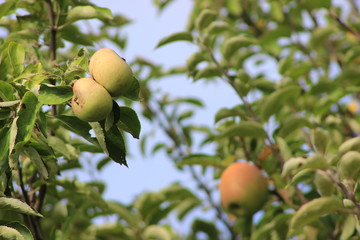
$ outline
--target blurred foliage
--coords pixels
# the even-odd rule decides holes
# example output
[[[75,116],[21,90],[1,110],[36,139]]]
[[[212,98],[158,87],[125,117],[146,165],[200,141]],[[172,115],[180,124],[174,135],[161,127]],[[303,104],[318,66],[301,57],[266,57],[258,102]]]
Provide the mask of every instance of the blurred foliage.
[[[74,117],[69,104],[72,94],[72,82],[86,75],[94,44],[107,39],[120,50],[126,49],[127,40],[120,31],[123,26],[132,23],[124,15],[113,15],[112,10],[97,6],[89,1],[31,0],[8,0],[0,4],[0,26],[6,33],[0,40],[0,173],[2,177],[0,188],[0,238],[5,239],[248,239],[358,239],[360,210],[358,184],[360,167],[360,122],[357,105],[359,100],[360,12],[356,1],[304,0],[194,0],[186,29],[161,38],[156,47],[175,46],[180,40],[197,48],[182,65],[168,69],[141,56],[130,63],[135,75],[132,88],[122,98],[116,99],[112,113],[106,120],[89,124]],[[157,192],[141,193],[130,205],[105,200],[102,195],[106,187],[104,182],[85,182],[61,177],[62,172],[82,169],[82,156],[86,153],[99,157],[96,172],[113,161],[126,166],[126,140],[127,136],[139,139],[140,151],[145,155],[163,151],[179,170],[188,172],[200,194],[193,194],[188,188],[176,183]],[[229,164],[239,160],[250,162],[261,168],[269,181],[271,197],[256,218],[237,218],[223,211],[218,200],[217,184],[221,173]],[[218,109],[211,124],[199,125],[194,118],[199,111],[208,107],[199,98],[174,96],[153,89],[153,81],[164,81],[174,74],[192,79],[194,83],[216,81],[231,87],[240,99],[230,108]],[[173,216],[184,222],[193,210],[213,213],[211,220],[201,217],[190,220],[191,228],[183,233],[170,224],[169,217]],[[174,1],[153,1],[160,11],[165,11]],[[141,132],[141,121],[148,121],[154,128],[148,132]],[[166,136],[159,140],[153,140],[154,132],[161,132]],[[93,30],[89,20],[95,21],[100,26]],[[139,118],[134,104],[140,105]],[[217,100],[223,101],[220,93]],[[277,66],[270,69],[265,66]]]

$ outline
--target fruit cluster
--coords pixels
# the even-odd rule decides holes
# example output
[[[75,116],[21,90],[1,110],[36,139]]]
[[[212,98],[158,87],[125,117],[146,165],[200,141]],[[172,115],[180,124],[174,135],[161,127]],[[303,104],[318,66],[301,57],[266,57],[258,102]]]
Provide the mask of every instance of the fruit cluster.
[[[104,48],[95,52],[90,60],[89,67],[91,78],[82,78],[76,81],[73,86],[73,97],[71,103],[74,114],[80,119],[84,121],[91,122],[99,121],[105,119],[111,112],[113,105],[112,97],[118,97],[125,94],[132,84],[133,77],[133,73],[131,69],[124,59],[117,55],[116,52],[108,48]]]

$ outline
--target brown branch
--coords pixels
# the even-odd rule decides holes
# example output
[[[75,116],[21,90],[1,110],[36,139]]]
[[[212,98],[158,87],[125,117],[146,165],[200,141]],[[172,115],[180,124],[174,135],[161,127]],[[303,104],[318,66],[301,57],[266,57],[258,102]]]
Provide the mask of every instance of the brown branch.
[[[57,43],[56,39],[57,31],[57,27],[55,21],[55,13],[54,13],[52,4],[51,0],[46,0],[46,4],[48,11],[48,15],[50,23],[50,32],[51,36],[50,43],[49,48],[50,46],[50,57],[51,61],[55,61],[56,59],[56,55]]]
[[[344,29],[353,35],[359,40],[360,40],[360,34],[352,28],[338,17],[336,14],[333,10],[330,10],[329,13],[332,18],[337,21],[339,25]]]

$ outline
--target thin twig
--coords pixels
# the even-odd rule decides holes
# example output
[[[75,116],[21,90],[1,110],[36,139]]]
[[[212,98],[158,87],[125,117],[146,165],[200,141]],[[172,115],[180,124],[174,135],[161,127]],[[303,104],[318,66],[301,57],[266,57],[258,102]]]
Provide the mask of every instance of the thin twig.
[[[353,35],[359,40],[360,40],[360,35],[356,30],[352,28],[338,17],[334,11],[332,10],[330,10],[329,13],[332,18],[338,22],[340,26]]]

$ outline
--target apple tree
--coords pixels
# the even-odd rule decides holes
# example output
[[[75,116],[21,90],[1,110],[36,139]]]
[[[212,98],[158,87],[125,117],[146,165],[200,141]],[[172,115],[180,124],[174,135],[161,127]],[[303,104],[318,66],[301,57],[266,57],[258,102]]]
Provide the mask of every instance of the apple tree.
[[[233,239],[357,239],[360,232],[360,194],[357,188],[360,166],[360,149],[358,103],[360,97],[358,93],[360,25],[359,7],[357,1],[305,0],[195,0],[185,29],[160,39],[156,48],[176,46],[180,40],[196,49],[181,66],[166,68],[161,64],[141,56],[129,63],[134,74],[130,88],[121,97],[114,97],[111,112],[105,119],[97,122],[88,122],[78,119],[72,110],[73,82],[89,75],[89,61],[96,50],[94,46],[108,40],[120,50],[125,50],[127,39],[117,30],[131,22],[124,16],[115,14],[109,9],[98,6],[87,0],[80,1],[72,0],[8,0],[0,4],[0,27],[7,33],[0,36],[0,172],[2,179],[0,186],[0,238],[5,239]],[[126,168],[126,137],[139,138],[139,149],[145,156],[163,151],[176,168],[190,175],[196,191],[176,182],[157,192],[147,192],[138,196],[128,205],[104,199],[102,194],[106,186],[105,182],[83,182],[76,179],[63,177],[67,172],[82,171],[82,158],[87,155],[99,157],[96,172],[109,164],[119,164]],[[268,198],[256,214],[240,215],[242,205],[235,205],[237,211],[221,206],[218,186],[224,170],[235,162],[246,162],[260,169],[268,184]],[[239,99],[231,107],[219,109],[208,124],[197,124],[195,116],[202,109],[211,108],[199,97],[180,97],[153,89],[153,82],[169,80],[174,74],[193,84],[205,84],[214,81],[233,90]],[[179,232],[168,219],[175,216],[178,221],[186,221],[198,211],[211,215],[190,218],[190,228]],[[140,121],[148,123],[166,137],[154,140],[152,131],[141,130]],[[177,0],[154,1],[160,12]],[[97,29],[87,29],[89,19],[100,25]],[[116,220],[97,222],[96,218],[112,216]],[[220,90],[216,97],[220,102],[222,98]]]

